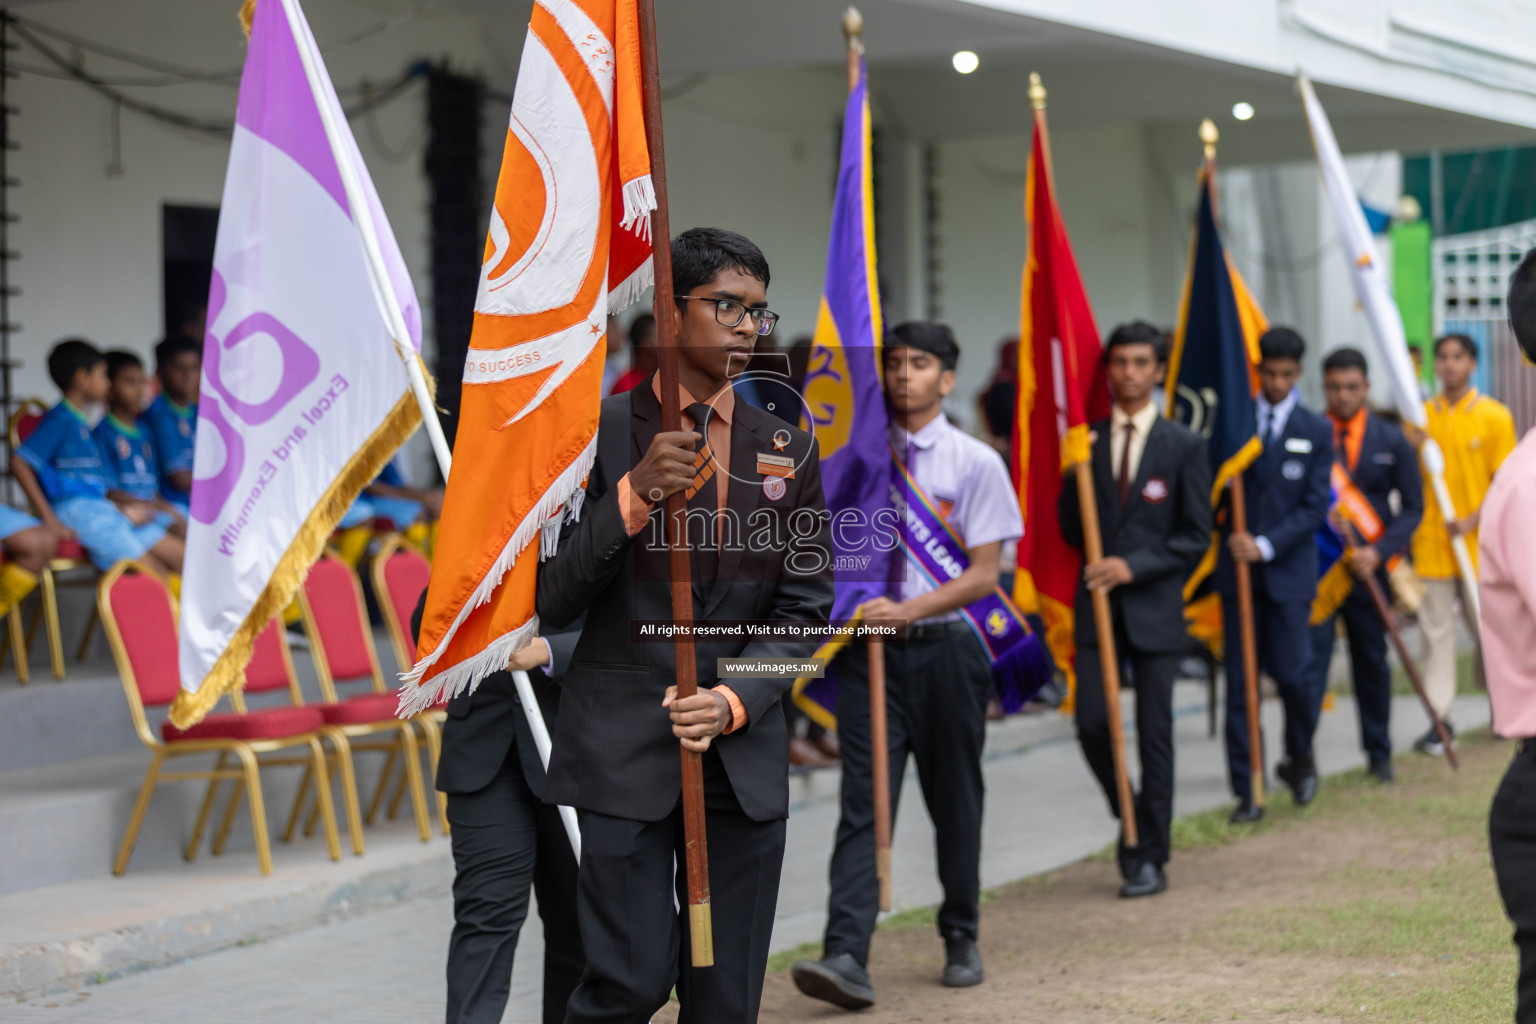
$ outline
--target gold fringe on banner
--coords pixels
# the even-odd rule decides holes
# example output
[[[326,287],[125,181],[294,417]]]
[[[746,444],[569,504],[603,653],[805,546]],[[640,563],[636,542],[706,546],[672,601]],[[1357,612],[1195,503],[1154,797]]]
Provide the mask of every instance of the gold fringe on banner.
[[[223,652],[196,692],[179,691],[168,717],[177,728],[185,729],[203,719],[224,695],[245,684],[244,670],[251,657],[255,638],[295,597],[311,566],[317,561],[338,523],[357,497],[422,422],[420,408],[408,389],[378,428],[341,471],[305,521],[274,570],[273,575]]]
[[[255,12],[256,0],[243,0],[238,16],[246,39],[249,40],[252,29]]]
[[[1335,564],[1320,578],[1311,611],[1310,620],[1313,625],[1320,624],[1337,612],[1353,590],[1355,579],[1349,568],[1348,561],[1349,550],[1347,548]]]

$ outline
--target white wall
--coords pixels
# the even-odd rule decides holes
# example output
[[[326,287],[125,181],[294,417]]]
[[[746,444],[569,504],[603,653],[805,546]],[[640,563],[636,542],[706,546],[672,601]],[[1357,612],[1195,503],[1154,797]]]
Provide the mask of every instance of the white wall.
[[[22,221],[13,227],[13,246],[23,254],[13,272],[24,293],[13,304],[14,318],[25,326],[13,350],[23,363],[14,380],[16,394],[54,397],[45,366],[46,350],[63,335],[82,334],[105,348],[128,347],[146,355],[162,332],[161,209],[165,203],[218,206],[226,170],[228,142],[163,124],[126,109],[121,114],[121,174],[109,174],[112,102],[75,82],[25,74],[10,85],[21,114],[11,122],[21,148],[13,156],[14,173],[22,182],[12,199]],[[158,0],[153,4],[100,0],[63,0],[22,9],[22,16],[134,53],[205,70],[239,68],[244,56],[243,39],[234,15],[238,5],[217,0]],[[308,5],[312,26],[338,87],[357,84],[364,76],[386,81],[417,59],[452,53],[459,67],[505,71],[505,60],[488,49],[474,19],[454,14],[428,15],[343,49],[326,45],[383,17],[367,0],[329,0]],[[421,169],[426,84],[418,82],[407,95],[374,114],[375,132],[363,118],[352,125],[424,303],[430,302],[426,182]],[[132,90],[135,97],[180,111],[232,121],[237,91],[230,85],[194,84]],[[102,76],[143,78],[153,73],[85,54],[84,68]],[[26,46],[14,58],[28,67],[47,67],[42,57]]]
[[[1186,188],[1158,164],[1143,124],[1121,123],[1052,131],[1051,142],[1058,199],[1099,329],[1105,334],[1124,321],[1140,318],[1171,328],[1177,312],[1193,193],[1193,169]],[[955,327],[964,350],[956,392],[962,396],[975,395],[992,371],[998,340],[1018,333],[1021,275],[1026,247],[1023,201],[1030,136],[1014,134],[948,142],[941,145],[940,185],[942,277],[941,318]]]

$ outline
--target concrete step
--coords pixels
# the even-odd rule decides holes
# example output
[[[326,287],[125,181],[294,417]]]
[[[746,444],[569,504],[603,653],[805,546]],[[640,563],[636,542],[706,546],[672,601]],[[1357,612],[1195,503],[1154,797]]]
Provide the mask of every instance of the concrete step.
[[[0,895],[109,874],[151,756],[143,747],[136,751],[0,774]],[[179,864],[207,786],[203,781],[162,782],[155,791],[130,862],[129,874]],[[273,767],[262,772],[263,791],[275,863],[281,863],[291,847],[277,841],[295,797],[302,769],[295,767]],[[365,809],[384,759],[382,754],[361,752],[355,755],[360,795]],[[241,801],[226,848],[230,852],[255,852],[247,802]],[[168,763],[167,771],[211,768],[215,755],[191,755]],[[209,857],[208,846],[231,789],[226,784],[198,856]],[[332,786],[344,847],[347,843],[338,790]],[[317,831],[312,839],[296,839],[294,846],[322,842]],[[402,821],[411,818],[408,804],[401,808]]]
[[[149,868],[135,866],[124,877],[97,877],[0,896],[0,998],[12,1000],[113,979],[223,949],[263,940],[424,896],[443,896],[451,886],[452,866],[447,839],[439,834],[424,845],[406,820],[369,829],[367,855],[331,862],[319,837],[274,848],[275,874],[265,878],[258,873],[254,851],[230,852],[218,858],[205,855],[192,865],[176,860]]]
[[[108,874],[151,756],[135,734],[121,683],[111,666],[89,663],[60,683],[50,679],[19,687],[12,679],[0,685],[0,895]],[[163,783],[158,787],[136,846],[129,871],[179,862],[207,784],[191,781]],[[271,768],[262,774],[269,829],[275,837],[282,829],[297,788],[300,768]],[[384,756],[362,751],[355,756],[360,794],[365,802],[372,793]],[[295,666],[307,701],[321,698],[308,651],[294,650]],[[231,851],[254,850],[248,810],[238,811],[228,845]],[[167,771],[211,768],[214,754],[168,761]],[[287,704],[285,693],[253,695],[247,701],[252,708]],[[387,680],[394,676],[385,638],[378,638]],[[157,731],[164,710],[151,710],[150,727]],[[366,691],[366,684],[349,684],[342,695]],[[284,855],[279,845],[273,858]]]

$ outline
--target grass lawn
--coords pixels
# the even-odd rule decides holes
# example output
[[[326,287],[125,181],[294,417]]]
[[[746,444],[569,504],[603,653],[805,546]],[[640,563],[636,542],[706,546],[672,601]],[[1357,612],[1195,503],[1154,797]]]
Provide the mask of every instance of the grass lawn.
[[[1145,901],[1115,900],[1116,878],[1109,853],[987,894],[981,944],[988,968],[987,984],[961,993],[937,986],[943,956],[934,936],[932,908],[889,915],[876,934],[870,969],[880,1002],[859,1019],[871,1022],[1050,1020],[1054,1024],[1114,1021],[1437,1022],[1498,1022],[1512,1020],[1516,957],[1489,863],[1486,828],[1488,802],[1514,749],[1481,733],[1462,738],[1463,770],[1453,773],[1442,759],[1409,754],[1398,759],[1398,784],[1382,787],[1360,771],[1327,779],[1315,804],[1299,810],[1285,791],[1272,794],[1266,818],[1256,826],[1230,826],[1225,808],[1176,821],[1170,893]],[[795,958],[819,955],[815,945],[774,956],[764,998],[762,1021],[824,1020],[823,1008],[795,992],[785,970]]]

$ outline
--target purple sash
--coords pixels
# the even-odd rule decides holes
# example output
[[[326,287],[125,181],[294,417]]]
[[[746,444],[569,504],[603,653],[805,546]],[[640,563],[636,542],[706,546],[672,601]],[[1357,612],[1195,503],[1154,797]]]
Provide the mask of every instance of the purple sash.
[[[1050,662],[1040,639],[1032,630],[1006,593],[998,586],[992,592],[958,610],[982,644],[991,661],[994,689],[1004,713],[1018,712],[1051,678]],[[903,549],[909,562],[936,587],[959,577],[970,563],[962,540],[946,522],[894,453],[891,458],[905,483],[906,493],[893,478],[890,489],[893,507],[904,516]],[[918,500],[907,501],[908,493]]]

